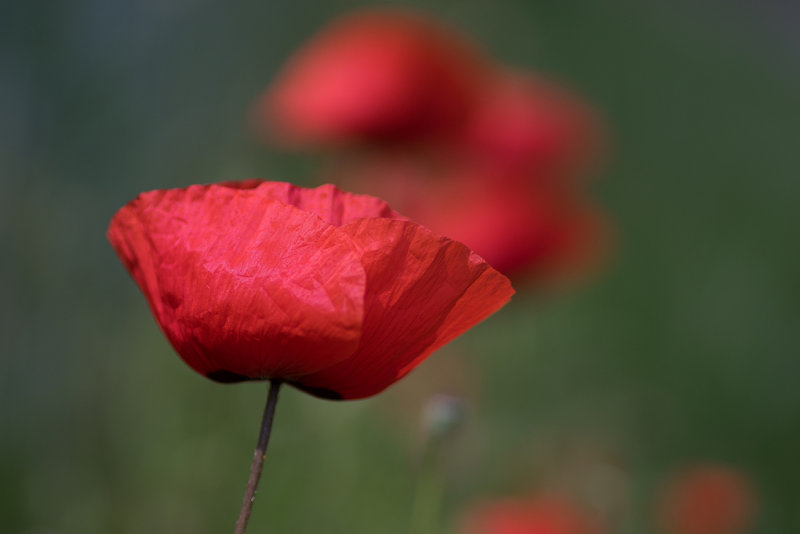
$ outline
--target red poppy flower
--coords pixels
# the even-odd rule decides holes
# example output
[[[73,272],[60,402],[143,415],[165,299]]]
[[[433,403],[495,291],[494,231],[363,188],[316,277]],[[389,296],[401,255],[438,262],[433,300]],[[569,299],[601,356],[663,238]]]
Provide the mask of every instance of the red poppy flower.
[[[600,531],[575,504],[563,498],[557,497],[539,497],[530,499],[508,499],[486,503],[471,510],[462,523],[460,531],[464,534],[596,534]]]
[[[741,534],[747,531],[752,524],[755,508],[755,497],[753,487],[747,478],[738,470],[724,466],[705,465],[689,469],[679,474],[667,484],[660,500],[659,519],[664,532],[671,534]]]
[[[557,179],[570,178],[597,157],[601,142],[599,125],[594,113],[579,99],[551,82],[521,73],[503,72],[495,76],[484,92],[469,120],[463,140],[465,156],[495,172],[517,174],[521,172],[535,177]]]
[[[477,96],[485,68],[479,55],[455,34],[424,17],[406,11],[373,9],[345,16],[331,23],[292,57],[260,103],[256,119],[285,142],[291,144],[357,142],[377,143],[425,140],[461,127]]]
[[[514,293],[506,279],[463,245],[440,236],[398,215],[384,202],[376,198],[345,193],[330,185],[308,190],[285,183],[250,181],[144,192],[113,216],[107,237],[147,299],[156,320],[179,355],[196,371],[219,382],[281,379],[321,397],[351,399],[374,395],[401,378],[434,351],[501,307]]]

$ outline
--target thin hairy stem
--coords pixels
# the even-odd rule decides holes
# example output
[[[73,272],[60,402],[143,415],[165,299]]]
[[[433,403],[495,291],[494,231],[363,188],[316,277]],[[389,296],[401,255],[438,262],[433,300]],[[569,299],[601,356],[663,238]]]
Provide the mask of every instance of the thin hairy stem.
[[[270,436],[279,389],[281,384],[280,380],[271,380],[269,388],[268,396],[262,420],[261,428],[251,467],[250,473],[239,516],[236,523],[234,534],[245,534],[247,526],[251,513],[263,467],[266,451]]]

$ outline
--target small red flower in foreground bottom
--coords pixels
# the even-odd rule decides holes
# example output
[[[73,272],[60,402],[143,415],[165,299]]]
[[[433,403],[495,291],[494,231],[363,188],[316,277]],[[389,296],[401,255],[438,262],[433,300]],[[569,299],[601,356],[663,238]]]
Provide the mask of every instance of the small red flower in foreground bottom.
[[[472,510],[462,523],[459,534],[596,534],[600,531],[590,522],[585,513],[570,501],[559,497],[540,497],[531,499],[508,499],[486,503]]]
[[[308,190],[283,183],[251,181],[146,192],[116,213],[107,232],[109,240],[147,298],[155,318],[179,355],[197,372],[221,382],[280,379],[322,397],[350,399],[373,396],[409,372],[428,355],[501,307],[513,293],[508,280],[460,243],[441,237],[393,212],[387,204],[373,197],[347,194],[330,185]]]
[[[753,487],[747,478],[736,469],[725,466],[704,465],[682,472],[670,481],[661,495],[659,517],[663,532],[670,534],[742,534],[748,531],[753,522],[756,501]]]

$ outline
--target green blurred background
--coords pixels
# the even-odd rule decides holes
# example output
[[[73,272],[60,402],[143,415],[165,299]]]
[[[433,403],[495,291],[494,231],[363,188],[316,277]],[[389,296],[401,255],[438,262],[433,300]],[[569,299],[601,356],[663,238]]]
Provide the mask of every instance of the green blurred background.
[[[761,504],[756,533],[800,533],[800,366],[797,337],[800,326],[800,182],[800,49],[798,9],[789,2],[507,1],[416,3],[471,36],[498,61],[538,71],[564,82],[599,108],[610,124],[613,151],[594,192],[617,225],[620,246],[608,268],[582,287],[542,297],[522,290],[510,305],[437,355],[381,396],[357,402],[325,402],[286,388],[279,403],[275,430],[250,532],[407,533],[423,440],[418,424],[423,404],[436,391],[464,396],[470,417],[447,451],[443,532],[474,499],[554,488],[574,492],[617,518],[614,533],[651,533],[652,500],[665,476],[686,462],[715,461],[738,467],[754,481]],[[286,56],[332,16],[363,4],[355,2],[84,1],[4,2],[0,16],[0,532],[37,534],[177,532],[230,532],[240,504],[265,395],[264,384],[219,386],[190,371],[172,351],[103,235],[111,215],[142,190],[257,176],[300,183],[315,183],[315,162],[300,155],[280,154],[256,144],[248,128],[247,112]]]

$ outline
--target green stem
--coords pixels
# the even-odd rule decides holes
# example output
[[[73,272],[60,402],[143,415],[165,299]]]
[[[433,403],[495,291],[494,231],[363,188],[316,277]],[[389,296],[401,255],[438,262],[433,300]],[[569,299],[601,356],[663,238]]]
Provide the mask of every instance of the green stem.
[[[251,467],[250,473],[239,516],[236,523],[234,534],[245,534],[263,468],[265,454],[269,441],[281,380],[271,380],[269,388],[268,396],[262,420],[261,428]]]

